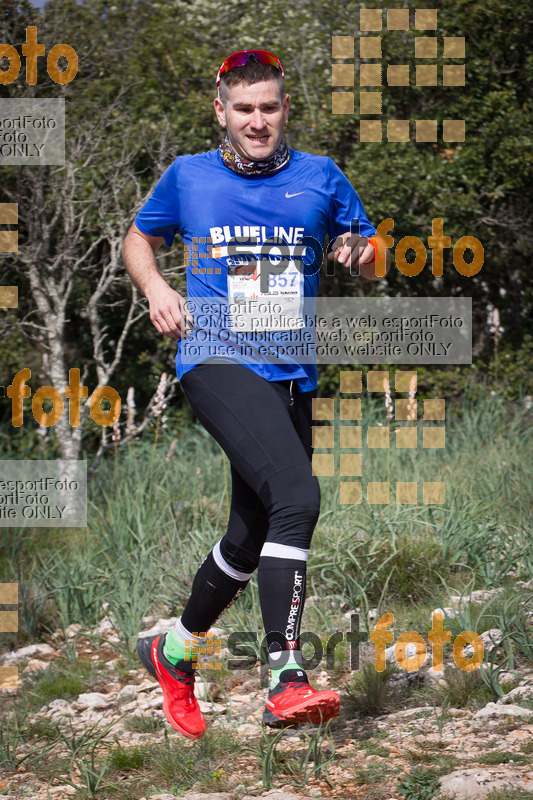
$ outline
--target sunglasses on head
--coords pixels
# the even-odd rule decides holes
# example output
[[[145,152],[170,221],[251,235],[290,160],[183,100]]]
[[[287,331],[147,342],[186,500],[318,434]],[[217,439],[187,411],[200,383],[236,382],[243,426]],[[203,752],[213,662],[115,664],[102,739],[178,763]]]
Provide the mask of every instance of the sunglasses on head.
[[[282,76],[284,79],[284,72],[280,61],[270,52],[263,50],[246,50],[244,51],[239,51],[229,56],[223,63],[219,70],[217,77],[216,86],[218,87],[220,83],[221,75],[226,72],[236,67],[243,66],[247,63],[250,58],[257,60],[259,63],[273,66],[280,70]]]

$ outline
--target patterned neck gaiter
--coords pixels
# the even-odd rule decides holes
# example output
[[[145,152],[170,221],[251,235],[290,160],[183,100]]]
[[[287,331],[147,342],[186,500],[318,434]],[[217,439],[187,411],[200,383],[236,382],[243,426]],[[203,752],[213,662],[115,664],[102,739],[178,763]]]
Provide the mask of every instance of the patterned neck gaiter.
[[[220,144],[219,150],[224,163],[228,168],[241,175],[248,176],[266,176],[277,172],[286,165],[290,158],[290,154],[284,138],[282,138],[277,150],[267,159],[263,161],[254,161],[242,158],[232,149],[227,135],[224,142]]]

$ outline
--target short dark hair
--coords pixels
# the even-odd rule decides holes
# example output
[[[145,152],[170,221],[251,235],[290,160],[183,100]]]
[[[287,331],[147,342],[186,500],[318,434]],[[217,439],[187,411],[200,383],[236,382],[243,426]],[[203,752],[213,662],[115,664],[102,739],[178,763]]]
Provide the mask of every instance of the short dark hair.
[[[280,100],[283,98],[284,90],[284,80],[279,70],[275,66],[260,63],[256,60],[251,58],[245,65],[233,68],[221,75],[219,89],[219,96],[224,106],[228,99],[228,89],[240,83],[247,85],[251,85],[263,81],[275,80],[278,84]]]

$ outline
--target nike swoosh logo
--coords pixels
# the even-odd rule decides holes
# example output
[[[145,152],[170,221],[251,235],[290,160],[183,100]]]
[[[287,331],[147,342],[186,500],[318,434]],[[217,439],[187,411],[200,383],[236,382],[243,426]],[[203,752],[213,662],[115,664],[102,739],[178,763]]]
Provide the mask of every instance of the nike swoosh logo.
[[[297,193],[295,193],[290,194],[287,192],[285,193],[285,197],[288,198],[290,198],[303,194],[305,190]]]

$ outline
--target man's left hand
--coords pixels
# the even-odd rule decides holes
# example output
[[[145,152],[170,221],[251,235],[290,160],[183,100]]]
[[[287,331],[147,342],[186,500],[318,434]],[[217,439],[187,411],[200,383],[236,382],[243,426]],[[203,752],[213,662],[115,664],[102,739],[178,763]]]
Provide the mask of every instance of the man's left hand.
[[[357,234],[352,234],[346,232],[335,239],[331,246],[331,252],[327,255],[328,260],[337,261],[346,267],[359,266],[359,275],[370,280],[377,280],[381,279],[382,275],[376,275],[376,251],[368,239]],[[385,250],[385,273],[389,270],[390,256],[389,251],[382,246],[381,251]],[[375,240],[376,236],[371,238]]]

